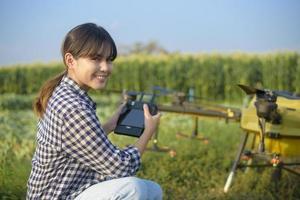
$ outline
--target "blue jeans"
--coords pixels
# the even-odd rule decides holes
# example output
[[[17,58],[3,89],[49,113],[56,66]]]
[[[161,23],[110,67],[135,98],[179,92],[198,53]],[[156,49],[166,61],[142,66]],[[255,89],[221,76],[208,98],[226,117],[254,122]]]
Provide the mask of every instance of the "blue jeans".
[[[75,200],[162,200],[162,190],[160,186],[156,183],[152,181],[138,178],[134,177],[123,177],[125,178],[114,179],[106,181],[93,185],[85,190],[78,196],[77,196]]]

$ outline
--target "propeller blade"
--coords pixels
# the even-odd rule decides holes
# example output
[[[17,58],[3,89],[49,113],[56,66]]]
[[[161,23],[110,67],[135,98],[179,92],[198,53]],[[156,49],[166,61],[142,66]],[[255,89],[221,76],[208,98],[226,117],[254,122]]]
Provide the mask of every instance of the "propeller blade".
[[[244,85],[240,84],[237,85],[248,95],[253,94],[261,94],[267,92],[264,90],[259,89]]]
[[[173,93],[174,93],[174,91],[169,89],[158,86],[153,86],[152,89],[154,91],[159,91],[161,94],[166,95]]]
[[[300,98],[299,96],[295,95],[290,92],[286,91],[274,91],[274,92],[277,96],[281,96],[286,98],[289,99],[299,100]]]

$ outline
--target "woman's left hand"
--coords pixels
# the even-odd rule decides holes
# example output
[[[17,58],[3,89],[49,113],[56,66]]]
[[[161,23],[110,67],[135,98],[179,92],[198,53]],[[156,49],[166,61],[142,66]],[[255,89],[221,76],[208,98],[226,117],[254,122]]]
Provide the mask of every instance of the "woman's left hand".
[[[117,122],[122,110],[126,104],[126,102],[123,102],[118,108],[112,116],[103,126],[103,128],[105,132],[107,135],[111,132],[116,128]]]

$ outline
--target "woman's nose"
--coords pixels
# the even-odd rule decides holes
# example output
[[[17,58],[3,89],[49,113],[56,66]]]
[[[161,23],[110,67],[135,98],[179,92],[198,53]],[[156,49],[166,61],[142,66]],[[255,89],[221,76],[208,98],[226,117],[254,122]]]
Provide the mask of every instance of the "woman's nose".
[[[103,71],[110,71],[111,69],[110,70],[111,67],[110,66],[111,64],[105,60],[103,61],[101,61],[99,65],[100,66],[100,70]]]

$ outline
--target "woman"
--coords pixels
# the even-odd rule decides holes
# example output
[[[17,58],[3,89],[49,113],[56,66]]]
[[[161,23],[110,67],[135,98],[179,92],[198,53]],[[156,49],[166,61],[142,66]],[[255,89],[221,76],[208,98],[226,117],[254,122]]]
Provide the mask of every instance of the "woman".
[[[40,91],[39,95],[34,104],[34,111],[39,117],[37,136],[37,146],[32,161],[32,168],[28,183],[27,199],[157,199],[162,199],[162,192],[160,186],[154,182],[134,177],[140,166],[140,159],[159,122],[160,114],[153,116],[149,113],[148,107],[144,104],[145,128],[143,134],[135,144],[123,149],[119,149],[110,142],[107,135],[115,129],[117,120],[121,110],[121,106],[108,122],[102,125],[96,115],[96,105],[86,92],[90,89],[101,89],[105,87],[113,67],[112,63],[117,55],[115,43],[107,31],[94,23],[86,23],[73,28],[66,36],[61,50],[66,70],[61,74],[46,82]]]

